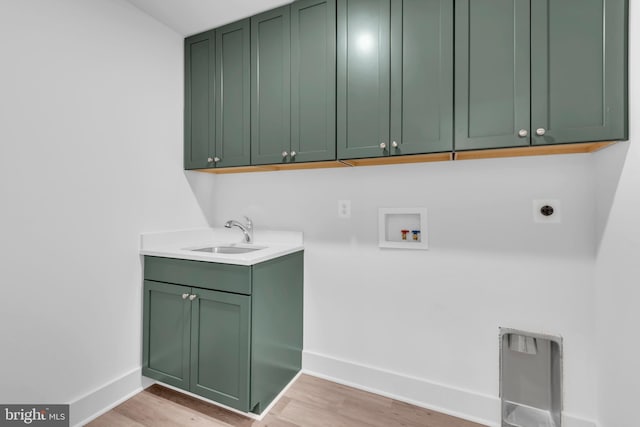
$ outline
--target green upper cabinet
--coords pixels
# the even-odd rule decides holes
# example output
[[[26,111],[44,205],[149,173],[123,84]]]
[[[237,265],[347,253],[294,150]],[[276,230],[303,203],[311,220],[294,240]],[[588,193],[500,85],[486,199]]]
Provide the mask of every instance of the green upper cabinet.
[[[531,133],[533,145],[627,139],[627,5],[625,0],[531,0]]]
[[[455,39],[455,150],[462,150],[624,139],[627,133],[626,112],[626,0],[456,0],[455,17],[456,30]]]
[[[193,169],[250,165],[250,21],[247,19],[185,39],[185,78],[184,165],[185,169]]]
[[[290,7],[286,6],[260,14],[251,18],[251,141],[252,164],[265,164],[280,163],[288,159],[290,146],[290,111],[291,107],[290,86]]]
[[[530,110],[530,13],[529,0],[457,0],[455,11],[456,16],[455,53],[456,58],[455,79],[455,128],[455,146],[457,150],[496,147],[510,147],[529,144],[528,137],[519,137],[519,130],[529,130]]]
[[[214,107],[215,89],[215,40],[213,31],[210,31],[185,39],[185,97],[184,120],[184,169],[191,169],[212,167],[215,154],[215,111]]]
[[[336,160],[335,120],[336,54],[336,9],[335,0],[300,0],[291,4],[291,134],[290,161],[303,162],[329,160]]]
[[[451,151],[453,144],[453,0],[391,0],[391,126],[390,131],[391,155],[399,155]]]
[[[214,163],[216,167],[241,166],[250,164],[250,101],[250,20],[247,19],[224,26],[215,30],[216,54],[216,94],[215,98],[216,114],[216,131]]]
[[[376,157],[388,155],[389,132],[390,96],[390,0],[338,0],[337,5],[337,141],[338,159],[353,158]]]
[[[338,157],[344,159],[447,151],[452,149],[453,119],[453,0],[338,0],[337,120]]]

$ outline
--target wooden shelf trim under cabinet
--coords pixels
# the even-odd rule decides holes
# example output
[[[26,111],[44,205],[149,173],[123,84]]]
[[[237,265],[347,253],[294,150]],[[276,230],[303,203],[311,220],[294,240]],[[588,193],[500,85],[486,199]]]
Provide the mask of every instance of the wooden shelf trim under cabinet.
[[[255,172],[265,172],[286,170],[309,169],[328,168],[345,167],[350,166],[339,161],[321,161],[319,162],[293,163],[262,165],[246,166],[222,168],[200,169],[196,169],[197,171],[218,174],[240,173]]]
[[[540,146],[464,151],[429,154],[356,159],[301,163],[294,163],[248,166],[222,168],[196,169],[197,171],[215,174],[262,172],[289,170],[347,167],[368,166],[417,163],[499,158],[566,154],[593,153],[616,143],[615,141],[606,141],[604,142],[595,142]]]
[[[565,144],[542,146],[534,146],[513,148],[493,149],[466,151],[455,152],[455,160],[469,160],[476,159],[499,158],[530,156],[551,155],[566,154],[593,153],[616,143],[613,141],[606,141],[604,142],[594,142]]]

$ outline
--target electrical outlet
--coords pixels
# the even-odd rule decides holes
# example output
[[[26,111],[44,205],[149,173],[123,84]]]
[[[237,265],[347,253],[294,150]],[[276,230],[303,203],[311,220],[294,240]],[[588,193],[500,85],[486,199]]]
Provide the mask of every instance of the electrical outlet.
[[[555,199],[540,199],[538,200],[533,200],[533,219],[535,223],[561,223],[561,204],[559,200]]]
[[[351,216],[351,201],[349,200],[339,200],[338,203],[338,217],[341,218],[350,218]]]

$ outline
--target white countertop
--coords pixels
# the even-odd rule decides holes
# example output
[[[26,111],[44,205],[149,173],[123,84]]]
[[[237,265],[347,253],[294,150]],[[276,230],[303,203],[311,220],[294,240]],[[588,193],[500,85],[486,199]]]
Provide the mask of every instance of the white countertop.
[[[249,266],[302,250],[304,249],[302,232],[258,230],[254,230],[254,241],[250,244],[243,243],[243,233],[239,229],[213,228],[146,233],[140,235],[140,254],[153,256]],[[230,245],[263,247],[263,249],[240,254],[228,254],[201,252],[190,250],[198,248]]]

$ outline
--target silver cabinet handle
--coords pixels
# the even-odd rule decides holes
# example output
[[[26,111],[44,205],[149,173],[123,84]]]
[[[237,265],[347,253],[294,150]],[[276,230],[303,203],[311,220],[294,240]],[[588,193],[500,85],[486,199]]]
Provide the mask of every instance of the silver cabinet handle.
[[[182,299],[186,299],[190,296],[189,295],[188,293],[184,293],[183,295],[182,293]]]
[[[285,158],[288,156],[288,152],[287,151],[283,151],[282,153],[282,157]]]
[[[392,142],[392,147],[394,148],[398,148],[399,144],[395,141]]]
[[[538,128],[536,131],[536,135],[540,136],[544,136],[546,132],[547,131],[543,128]]]
[[[292,151],[290,155],[291,155],[291,158],[294,158],[297,154],[297,152],[296,151]]]
[[[386,143],[382,142],[383,143],[380,143],[379,147],[384,150],[385,148],[386,150]]]
[[[189,300],[192,301],[197,298],[197,295],[193,294],[192,294],[190,295],[189,296]]]
[[[528,131],[524,129],[521,129],[518,133],[519,137],[523,137],[523,138],[528,136]]]
[[[210,163],[214,162],[214,159],[212,157],[208,157],[207,160],[208,163]]]
[[[214,163],[216,163],[220,162],[221,159],[218,157],[214,157],[213,160]]]

